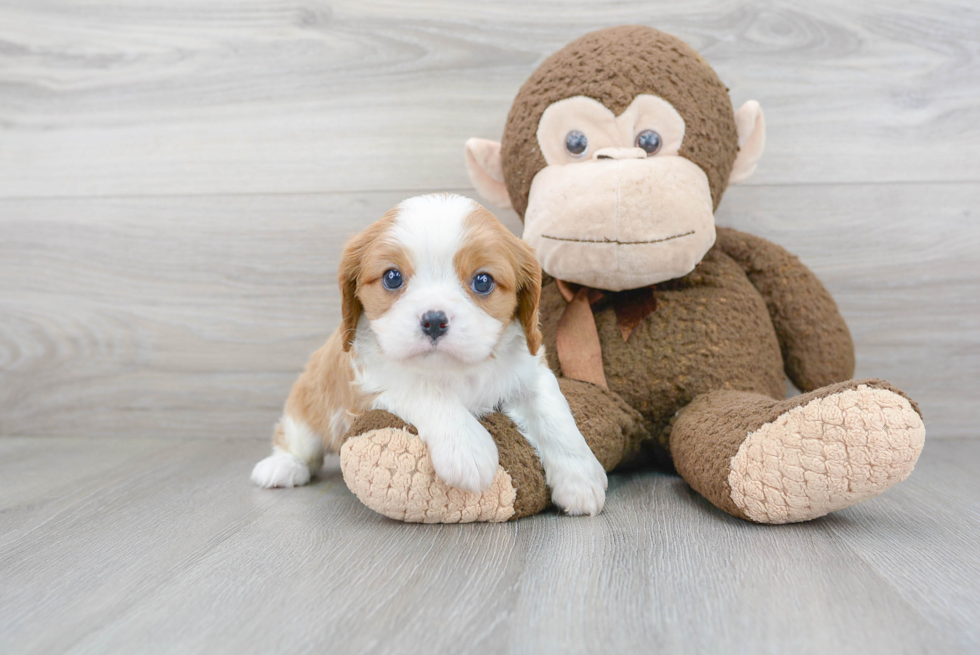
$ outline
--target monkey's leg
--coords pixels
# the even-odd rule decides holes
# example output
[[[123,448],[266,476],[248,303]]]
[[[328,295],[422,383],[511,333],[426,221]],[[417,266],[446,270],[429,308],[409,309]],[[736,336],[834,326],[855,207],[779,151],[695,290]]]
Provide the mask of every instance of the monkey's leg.
[[[490,488],[481,493],[470,493],[449,487],[435,476],[427,450],[413,428],[387,412],[373,411],[355,421],[341,450],[341,465],[347,487],[368,507],[388,517],[408,522],[453,523],[481,521],[499,522],[539,513],[551,504],[544,471],[536,453],[508,418],[501,414],[493,414],[482,421],[497,443],[500,465]],[[641,437],[642,418],[617,395],[589,384],[570,380],[559,380],[580,430],[598,459],[607,471],[619,463],[625,450]]]
[[[782,402],[749,392],[719,391],[700,395],[676,417],[670,436],[670,450],[677,470],[692,487],[719,508],[731,514],[760,523],[784,523],[811,520],[878,495],[909,476],[924,444],[925,429],[916,405],[905,394],[880,379],[838,383]]]

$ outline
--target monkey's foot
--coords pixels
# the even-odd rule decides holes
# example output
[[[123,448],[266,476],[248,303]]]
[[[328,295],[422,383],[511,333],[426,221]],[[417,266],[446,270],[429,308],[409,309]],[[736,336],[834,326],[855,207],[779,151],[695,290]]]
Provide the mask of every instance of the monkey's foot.
[[[481,493],[469,493],[448,486],[435,475],[427,448],[420,438],[405,428],[383,427],[349,438],[341,449],[340,461],[345,482],[362,503],[373,510],[388,517],[405,522],[440,523],[505,522],[515,514],[516,491],[509,474],[500,466],[490,487]]]
[[[728,482],[732,501],[748,519],[762,523],[784,523],[810,520],[876,496],[909,476],[924,446],[925,428],[918,412],[904,395],[870,382],[821,397],[819,390],[814,399],[796,406],[751,432],[731,460]]]

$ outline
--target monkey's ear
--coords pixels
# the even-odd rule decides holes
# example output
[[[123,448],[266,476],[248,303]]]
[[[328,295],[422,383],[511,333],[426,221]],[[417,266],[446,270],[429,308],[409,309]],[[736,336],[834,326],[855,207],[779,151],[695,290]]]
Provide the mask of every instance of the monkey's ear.
[[[489,202],[503,209],[512,209],[503,174],[500,143],[480,138],[471,138],[466,141],[465,148],[465,164],[472,183],[479,193]]]
[[[757,101],[749,100],[735,113],[735,119],[738,137],[739,151],[730,174],[729,185],[737,184],[746,180],[753,174],[762,155],[765,144],[765,121],[762,109]]]

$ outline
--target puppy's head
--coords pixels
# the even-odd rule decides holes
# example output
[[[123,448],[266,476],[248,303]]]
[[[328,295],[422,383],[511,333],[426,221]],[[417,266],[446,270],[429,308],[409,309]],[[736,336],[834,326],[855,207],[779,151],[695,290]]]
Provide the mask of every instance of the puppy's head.
[[[537,317],[542,272],[532,249],[506,229],[492,213],[470,199],[448,194],[420,196],[404,201],[350,241],[344,251],[339,272],[341,292],[345,351],[351,348],[362,313],[367,318],[383,353],[393,359],[427,358],[436,363],[447,358],[469,365],[489,358],[507,326],[517,319],[523,328],[529,352],[536,354],[542,340]]]

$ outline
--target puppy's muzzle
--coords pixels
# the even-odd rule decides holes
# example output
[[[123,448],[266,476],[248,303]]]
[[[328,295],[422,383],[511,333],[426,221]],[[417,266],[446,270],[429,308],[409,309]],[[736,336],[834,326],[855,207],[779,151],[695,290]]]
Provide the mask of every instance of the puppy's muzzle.
[[[445,335],[449,327],[449,322],[445,313],[441,311],[430,311],[423,314],[420,320],[420,325],[423,333],[429,337],[434,341]]]

